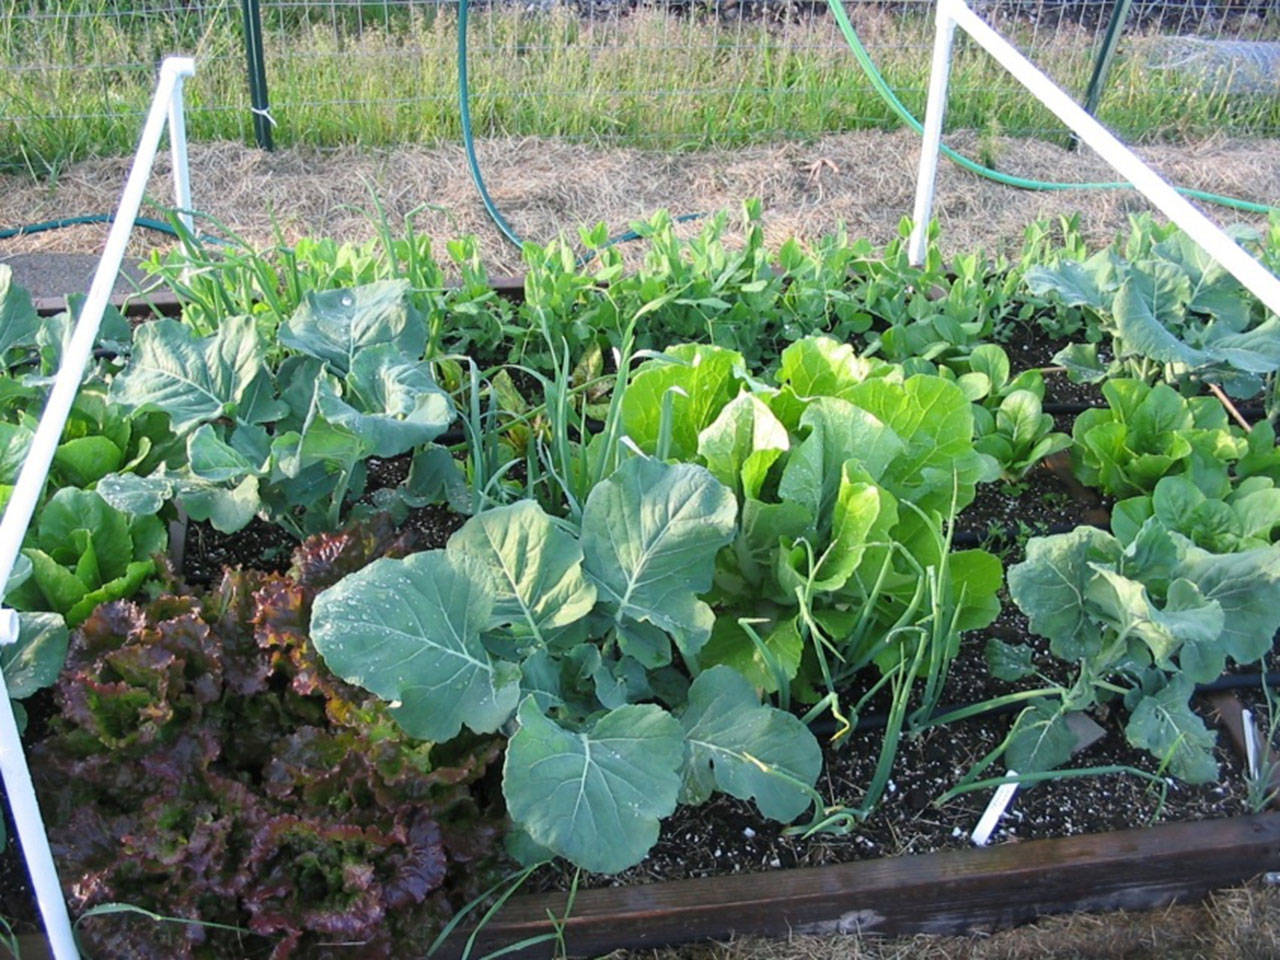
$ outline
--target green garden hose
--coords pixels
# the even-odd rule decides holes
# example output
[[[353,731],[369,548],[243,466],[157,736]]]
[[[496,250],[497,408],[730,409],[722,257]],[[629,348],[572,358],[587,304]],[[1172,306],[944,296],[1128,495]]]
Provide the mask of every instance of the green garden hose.
[[[458,0],[458,65],[459,99],[463,142],[472,179],[488,215],[503,235],[516,246],[521,246],[521,240],[498,210],[487,190],[476,156],[470,115],[467,61],[467,28],[469,0]],[[841,0],[828,0],[829,7],[856,60],[876,91],[902,121],[918,134],[923,134],[923,125],[901,102],[877,68],[853,27]],[[1064,183],[1038,180],[1002,173],[964,156],[944,144],[940,151],[958,165],[979,176],[1007,186],[1030,191],[1099,190],[1133,189],[1127,181]],[[1176,187],[1181,194],[1197,200],[1252,213],[1265,214],[1280,212],[1280,208],[1188,188]],[[623,234],[609,242],[614,243],[636,238],[633,234]]]
[[[507,240],[517,247],[522,247],[522,241],[507,222],[488,193],[477,160],[472,129],[469,98],[467,26],[468,20],[468,0],[459,0],[457,69],[461,128],[464,147],[471,177],[487,213],[495,225]]]
[[[516,246],[522,246],[522,241],[503,216],[487,190],[476,156],[469,101],[467,28],[469,0],[458,0],[458,91],[463,144],[471,177],[489,217],[506,239]],[[901,121],[918,134],[923,132],[922,124],[902,103],[877,68],[853,27],[841,0],[827,0],[832,14],[857,62],[876,91]],[[997,171],[962,155],[944,144],[940,151],[960,167],[988,180],[1019,189],[1034,191],[1093,190],[1132,189],[1132,185],[1124,181],[1065,183],[1026,178]],[[1265,215],[1280,211],[1277,207],[1189,188],[1175,187],[1183,196],[1236,210]],[[1,239],[84,223],[110,222],[112,214],[80,216],[0,230]],[[138,226],[174,235],[172,228],[162,222],[140,218],[136,221]],[[627,232],[610,239],[609,245],[637,238],[633,233]],[[686,215],[680,219],[692,219],[702,215]]]
[[[876,91],[902,121],[918,134],[923,134],[923,125],[900,101],[878,70],[854,29],[841,0],[827,0],[832,13],[855,58]],[[1029,179],[997,171],[964,156],[944,144],[940,151],[960,167],[989,180],[1020,189],[1038,191],[1132,189],[1132,185],[1125,181],[1066,183]],[[1190,198],[1238,210],[1265,215],[1280,210],[1276,207],[1188,188],[1175,187],[1179,193]]]
[[[110,223],[114,221],[114,214],[91,214],[57,219],[11,228],[0,229],[0,239],[6,239],[84,224],[101,223]],[[160,221],[148,218],[138,218],[134,221],[136,226],[178,237],[177,231],[169,225]]]
[[[476,156],[469,101],[468,56],[467,29],[469,0],[459,0],[458,27],[458,78],[459,106],[463,144],[471,177],[487,213],[492,221],[505,238],[517,247],[521,247],[523,242],[498,209],[487,190]],[[641,239],[642,235],[632,230],[628,230],[611,237],[605,242],[604,247]],[[675,222],[683,222],[703,218],[705,213],[692,213],[674,217]],[[579,258],[579,268],[592,259],[596,254],[590,253]]]

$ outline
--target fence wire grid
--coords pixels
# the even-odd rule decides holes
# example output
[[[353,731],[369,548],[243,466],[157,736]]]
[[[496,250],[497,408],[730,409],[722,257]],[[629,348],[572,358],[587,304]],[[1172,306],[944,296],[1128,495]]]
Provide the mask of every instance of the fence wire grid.
[[[254,139],[245,25],[257,17],[261,29],[267,124],[275,143],[326,146],[449,142],[459,138],[455,0],[1,0],[0,166],[47,175],[80,156],[130,152],[160,58],[172,52],[196,56],[199,75],[188,84],[188,121],[193,139]],[[899,125],[856,64],[823,2],[784,0],[493,0],[472,5],[468,35],[472,109],[478,136],[517,135],[669,149],[732,145]],[[1099,118],[1132,140],[1178,139],[1216,132],[1245,136],[1280,136],[1280,2],[1276,0],[1165,0],[1133,3],[1099,107]],[[978,9],[1064,87],[1082,97],[1117,0],[989,0]],[[924,110],[934,5],[928,0],[856,0],[847,4],[854,25],[888,83],[918,116]],[[1062,136],[1062,129],[1007,73],[962,40],[954,61],[948,126],[996,134]]]

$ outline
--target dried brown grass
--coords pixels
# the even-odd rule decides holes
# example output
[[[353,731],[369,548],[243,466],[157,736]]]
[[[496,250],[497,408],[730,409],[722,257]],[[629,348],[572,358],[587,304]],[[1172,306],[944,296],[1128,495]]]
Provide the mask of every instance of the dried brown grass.
[[[852,235],[887,242],[911,207],[919,142],[912,133],[867,131],[775,145],[693,153],[665,153],[601,148],[535,139],[490,140],[479,144],[479,156],[495,201],[519,234],[539,242],[603,219],[614,230],[663,206],[676,213],[736,208],[743,198],[758,197],[764,202],[768,242],[817,237],[844,221]],[[496,274],[518,273],[520,257],[491,226],[469,180],[461,148],[285,150],[272,154],[226,142],[191,146],[194,205],[256,246],[270,245],[278,234],[288,243],[306,235],[361,241],[374,235],[369,215],[375,194],[394,225],[415,208],[428,205],[417,217],[417,229],[441,241],[467,232],[479,235],[489,268]],[[1129,213],[1147,209],[1144,199],[1130,191],[1026,192],[983,181],[944,161],[940,171],[937,209],[945,252],[965,252],[980,246],[990,252],[1015,250],[1026,225],[1036,218],[1081,211],[1084,230],[1096,241],[1115,235]],[[1146,158],[1176,183],[1264,202],[1280,202],[1280,142],[1216,139],[1188,145],[1154,145],[1141,149]],[[0,226],[113,209],[128,168],[127,159],[99,159],[73,165],[53,185],[0,175]],[[1107,166],[1086,150],[1074,153],[1047,142],[984,138],[961,132],[951,140],[964,154],[989,153],[1005,171],[1048,180],[1112,179]],[[0,252],[99,251],[107,228],[90,225],[0,242]],[[165,203],[169,195],[167,157],[161,156],[152,179],[150,195]],[[141,253],[164,240],[144,231],[134,241],[132,252]],[[1219,223],[1250,219],[1233,211],[1213,210]]]
[[[965,937],[922,936],[894,939],[846,936],[838,937],[796,936],[784,941],[746,938],[723,944],[697,945],[676,949],[613,953],[607,960],[1274,960],[1280,956],[1280,888],[1252,885],[1217,893],[1201,904],[1173,906],[1158,910],[1075,915],[1045,918],[1032,925],[991,934]]]

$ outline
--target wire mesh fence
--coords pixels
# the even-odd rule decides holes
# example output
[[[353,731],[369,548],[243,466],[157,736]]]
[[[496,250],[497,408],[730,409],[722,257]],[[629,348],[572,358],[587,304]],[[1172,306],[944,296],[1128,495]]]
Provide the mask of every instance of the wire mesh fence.
[[[192,137],[253,139],[255,95],[260,139],[265,126],[277,143],[325,145],[447,142],[458,138],[457,0],[0,0],[0,164],[47,174],[77,156],[130,151],[159,59],[168,52],[194,55],[200,72],[187,89]],[[735,144],[898,124],[852,58],[822,0],[494,0],[472,7],[468,35],[471,104],[479,135],[543,136],[674,149]],[[1133,140],[1173,138],[1216,132],[1263,136],[1280,135],[1280,4],[1275,0],[1135,0],[1128,11],[1119,52],[1097,109],[1102,119]],[[1066,89],[1082,96],[1118,0],[989,0],[979,9]],[[855,27],[890,86],[915,113],[923,110],[932,28],[930,0],[858,0],[847,5]],[[981,52],[961,44],[954,65],[949,125],[1002,134],[1061,135],[1058,124]],[[256,22],[262,33],[261,90],[252,92],[246,42]]]

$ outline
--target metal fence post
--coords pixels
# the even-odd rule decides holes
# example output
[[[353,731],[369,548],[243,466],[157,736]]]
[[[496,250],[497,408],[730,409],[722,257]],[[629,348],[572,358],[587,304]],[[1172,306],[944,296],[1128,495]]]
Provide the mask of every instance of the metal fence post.
[[[1085,95],[1084,110],[1091,115],[1095,115],[1102,95],[1105,89],[1123,30],[1128,18],[1132,0],[1115,0],[1102,46],[1095,62]],[[1079,141],[1078,135],[1072,132],[1068,148],[1075,150]]]
[[[269,151],[273,149],[272,126],[275,121],[270,117],[259,0],[241,0],[245,46],[255,141],[259,147]]]

